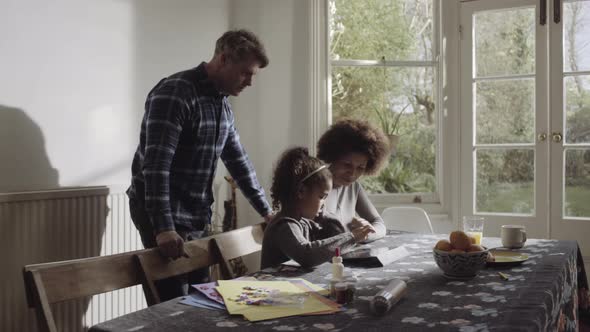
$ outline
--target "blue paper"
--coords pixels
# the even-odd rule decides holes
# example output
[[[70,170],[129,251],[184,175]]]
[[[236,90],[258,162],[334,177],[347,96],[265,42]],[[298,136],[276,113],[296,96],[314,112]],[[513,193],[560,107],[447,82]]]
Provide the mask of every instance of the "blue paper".
[[[206,297],[200,293],[193,293],[181,299],[180,303],[187,305],[213,310],[225,310],[226,308],[225,306],[214,301]]]

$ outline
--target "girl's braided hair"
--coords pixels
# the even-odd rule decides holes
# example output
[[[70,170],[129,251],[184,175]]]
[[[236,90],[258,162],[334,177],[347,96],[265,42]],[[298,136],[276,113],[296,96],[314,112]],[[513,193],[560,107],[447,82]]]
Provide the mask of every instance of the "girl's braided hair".
[[[278,210],[293,201],[302,185],[307,186],[311,186],[323,183],[331,179],[332,175],[327,167],[318,171],[318,169],[325,164],[317,158],[310,156],[307,148],[301,147],[295,147],[285,151],[278,160],[274,172],[271,189],[271,194],[273,209]],[[315,171],[317,172],[307,178],[305,177]]]

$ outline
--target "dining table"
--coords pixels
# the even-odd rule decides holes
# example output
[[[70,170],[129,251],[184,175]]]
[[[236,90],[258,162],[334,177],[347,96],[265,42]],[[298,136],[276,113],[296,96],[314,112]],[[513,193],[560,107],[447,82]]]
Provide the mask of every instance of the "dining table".
[[[90,327],[91,332],[125,331],[145,332],[152,331],[348,331],[518,331],[578,331],[580,317],[589,318],[588,295],[588,282],[580,249],[576,241],[545,239],[528,239],[524,247],[515,251],[529,258],[512,265],[491,265],[484,268],[472,279],[455,279],[445,276],[433,259],[433,248],[439,239],[449,239],[446,234],[421,234],[393,231],[388,231],[386,236],[369,244],[373,248],[395,248],[403,246],[410,254],[384,266],[345,263],[345,271],[357,277],[354,301],[335,314],[296,316],[251,322],[238,315],[230,315],[224,310],[212,310],[181,304],[182,296]],[[291,278],[302,278],[319,286],[328,287],[332,274],[331,264],[327,262],[311,269],[274,267],[250,274],[261,280],[283,280]],[[402,299],[383,315],[374,315],[370,308],[371,299],[393,279],[404,280],[408,287]],[[484,237],[482,244],[488,248],[502,247],[500,238]]]

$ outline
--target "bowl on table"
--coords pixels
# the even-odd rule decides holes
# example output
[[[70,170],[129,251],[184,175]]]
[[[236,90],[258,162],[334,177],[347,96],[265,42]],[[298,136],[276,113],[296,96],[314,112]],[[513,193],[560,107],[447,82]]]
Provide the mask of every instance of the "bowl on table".
[[[469,279],[475,277],[480,270],[485,267],[488,259],[489,250],[477,251],[460,253],[448,251],[445,251],[434,248],[433,253],[434,259],[439,268],[443,271],[446,277],[457,279]]]

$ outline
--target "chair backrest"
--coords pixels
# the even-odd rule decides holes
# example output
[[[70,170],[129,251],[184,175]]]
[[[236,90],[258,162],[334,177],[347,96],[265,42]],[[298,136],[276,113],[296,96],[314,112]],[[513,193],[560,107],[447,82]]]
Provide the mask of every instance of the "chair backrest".
[[[155,281],[165,279],[174,276],[185,274],[201,268],[209,267],[220,262],[218,255],[212,253],[215,252],[209,247],[212,246],[211,237],[207,237],[190,241],[184,243],[184,248],[189,257],[187,258],[182,257],[175,260],[163,257],[156,248],[140,252],[136,256],[144,278],[143,282],[145,287],[150,290],[146,294],[146,303],[150,306],[161,302],[159,294],[155,286]]]
[[[235,278],[244,275],[249,272],[246,266],[242,257],[253,253],[261,251],[265,224],[261,223],[256,225],[248,226],[227,232],[214,235],[212,241],[220,258],[222,267],[222,274],[223,278],[228,279]]]
[[[119,254],[49,263],[35,264],[24,266],[23,273],[28,304],[30,308],[36,308],[39,330],[44,331],[57,332],[57,329],[50,304],[76,299],[137,285],[142,283],[141,272],[136,260],[135,256],[138,251]],[[150,292],[144,287],[145,292]]]
[[[387,229],[429,234],[433,234],[434,233],[430,219],[427,213],[422,208],[414,207],[395,206],[387,208],[383,211],[381,215]]]

